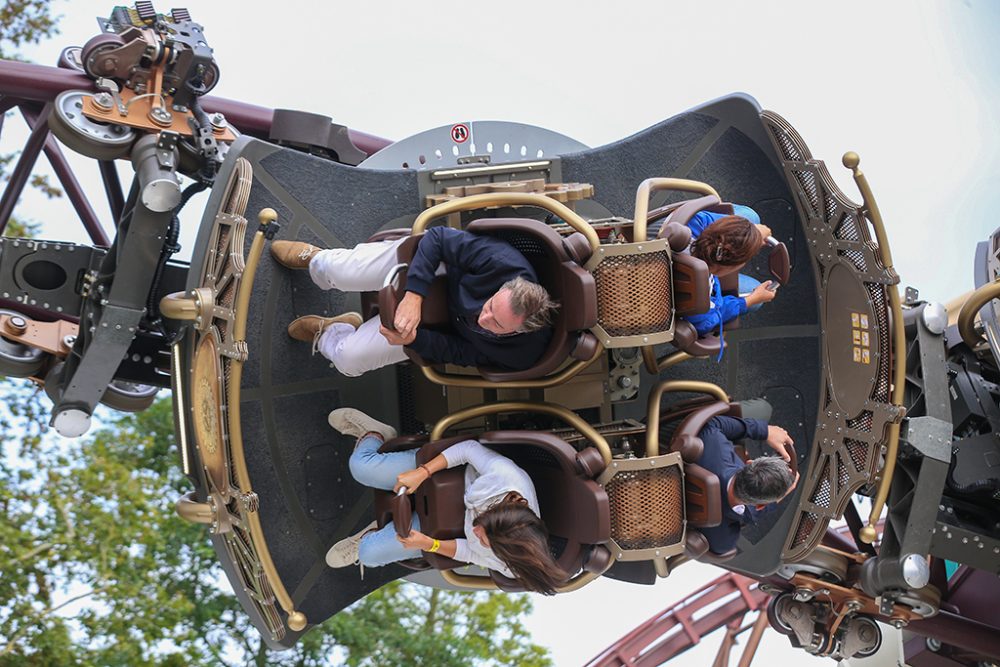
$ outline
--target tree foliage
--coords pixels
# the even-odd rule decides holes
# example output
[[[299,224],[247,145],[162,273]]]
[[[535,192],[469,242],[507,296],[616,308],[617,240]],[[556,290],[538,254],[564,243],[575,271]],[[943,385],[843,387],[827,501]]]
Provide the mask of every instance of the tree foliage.
[[[532,608],[528,596],[455,593],[396,582],[380,589],[303,637],[295,649],[279,653],[268,651],[231,592],[204,528],[181,520],[172,509],[175,499],[190,488],[178,465],[170,398],[160,400],[143,413],[112,418],[86,439],[62,440],[46,431],[50,405],[25,383],[0,381],[0,493],[0,665],[160,666],[203,665],[471,665],[540,667],[551,663],[544,649],[532,643],[521,621]],[[18,58],[18,48],[53,35],[57,28],[48,0],[6,0],[0,3],[0,58]],[[38,226],[12,219],[5,233],[31,237]],[[40,176],[30,182],[48,196],[60,195]],[[1,182],[16,154],[0,155]]]
[[[392,583],[308,633],[294,650],[280,653],[268,652],[223,581],[224,577],[203,527],[181,520],[173,510],[173,501],[189,487],[178,467],[170,400],[162,399],[146,412],[121,417],[82,441],[53,440],[40,425],[48,408],[22,391],[8,391],[8,405],[14,409],[3,418],[3,455],[0,467],[0,664],[121,665],[133,666],[214,664],[347,665],[525,665],[529,667],[551,664],[543,648],[533,645],[520,620],[532,608],[528,596],[455,593],[400,583]]]
[[[25,44],[36,43],[57,33],[56,17],[52,15],[49,0],[5,0],[0,7],[0,58],[16,60],[19,56],[17,49]]]
[[[5,0],[0,6],[0,58],[22,60],[17,50],[24,45],[36,43],[57,33],[57,17],[52,15],[50,0]],[[50,199],[63,195],[61,190],[52,184],[46,174],[31,174],[29,184]],[[38,227],[30,222],[12,218],[4,235],[9,236],[30,236],[33,228]],[[5,181],[9,178],[10,165],[20,153],[10,153],[0,154],[0,180]],[[4,119],[0,117],[0,128]]]

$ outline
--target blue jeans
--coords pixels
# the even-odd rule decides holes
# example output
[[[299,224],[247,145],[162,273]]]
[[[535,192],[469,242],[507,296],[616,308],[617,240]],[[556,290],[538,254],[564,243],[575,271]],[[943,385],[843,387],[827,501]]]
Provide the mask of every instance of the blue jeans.
[[[350,471],[355,480],[366,486],[378,489],[392,491],[398,475],[416,467],[416,449],[398,452],[378,453],[378,449],[382,444],[382,440],[369,434],[359,442],[349,461]],[[381,529],[368,533],[361,540],[359,546],[359,562],[366,567],[376,567],[403,560],[420,557],[420,550],[404,548],[397,539],[394,525],[390,523]],[[419,530],[419,518],[414,513],[411,525],[413,529]]]
[[[761,284],[760,281],[741,273],[738,277],[739,278],[738,293],[742,296],[748,294]],[[763,306],[763,303],[759,303],[748,307],[747,312],[755,312]]]

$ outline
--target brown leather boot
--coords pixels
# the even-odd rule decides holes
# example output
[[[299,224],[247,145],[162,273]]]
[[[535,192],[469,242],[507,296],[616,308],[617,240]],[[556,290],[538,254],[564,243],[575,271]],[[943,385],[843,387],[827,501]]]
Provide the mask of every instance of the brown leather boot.
[[[291,269],[307,269],[313,256],[323,249],[304,242],[278,240],[274,241],[270,244],[270,251],[275,260],[284,266]]]
[[[363,321],[361,315],[356,312],[348,312],[332,317],[324,317],[316,315],[308,315],[297,318],[290,323],[287,330],[290,337],[296,340],[308,342],[313,341],[332,323],[343,323],[348,324],[357,329]]]

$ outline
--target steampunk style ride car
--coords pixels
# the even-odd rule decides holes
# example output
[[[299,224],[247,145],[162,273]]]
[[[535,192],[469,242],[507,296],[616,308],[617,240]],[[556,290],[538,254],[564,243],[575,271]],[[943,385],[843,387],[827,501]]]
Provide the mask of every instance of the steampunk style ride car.
[[[861,191],[860,205],[844,195],[790,124],[746,95],[733,94],[690,109],[620,141],[595,148],[543,128],[504,122],[459,122],[391,143],[334,124],[325,116],[255,107],[207,96],[221,76],[201,29],[183,9],[160,15],[144,1],[101,20],[102,32],[79,49],[66,49],[58,69],[8,62],[0,64],[0,92],[8,109],[17,106],[35,128],[0,203],[0,220],[6,221],[39,152],[47,152],[95,244],[0,238],[0,372],[42,384],[53,401],[52,425],[66,436],[86,433],[98,401],[126,411],[147,407],[161,386],[173,391],[179,459],[193,489],[176,502],[180,516],[204,524],[239,600],[269,645],[282,647],[374,589],[396,578],[469,590],[521,590],[518,581],[433,554],[366,574],[325,567],[326,548],[374,519],[406,533],[413,512],[431,537],[452,538],[463,532],[463,477],[457,470],[436,475],[411,497],[369,491],[350,479],[350,443],[326,424],[332,408],[353,406],[395,425],[401,434],[386,449],[417,448],[420,463],[468,435],[516,461],[532,477],[558,564],[572,575],[560,592],[571,592],[602,576],[649,585],[690,559],[754,576],[772,596],[771,625],[811,653],[841,657],[872,654],[879,647],[879,620],[952,642],[979,656],[997,658],[996,625],[971,592],[998,588],[1000,528],[995,519],[1000,478],[981,462],[998,460],[997,242],[985,242],[976,256],[977,290],[947,307],[900,294],[882,218],[854,152],[842,157]],[[419,357],[354,378],[341,375],[284,332],[298,315],[356,310],[391,327],[414,246],[432,224],[505,239],[528,258],[543,284],[561,304],[549,346],[535,366],[523,371],[432,364]],[[715,415],[738,415],[749,398],[765,398],[796,443],[792,461],[802,480],[776,510],[744,529],[736,550],[713,554],[700,530],[721,522],[719,479],[699,465],[701,428]],[[709,267],[689,252],[689,220],[700,211],[731,213],[731,201],[753,206],[773,235],[744,272],[783,286],[770,306],[702,337],[685,318],[709,310]],[[380,292],[357,296],[318,290],[303,272],[288,272],[266,252],[273,240],[298,240],[330,248],[404,236],[398,266]],[[66,147],[99,161],[116,232],[108,240],[50,132]],[[173,259],[182,209],[195,191],[211,188],[190,263]],[[448,327],[443,289],[425,299],[422,326]],[[136,176],[123,195],[113,160],[130,159]],[[870,497],[870,516],[860,517],[852,497]],[[853,540],[827,529],[843,516]],[[961,577],[946,576],[945,560],[963,564]]]

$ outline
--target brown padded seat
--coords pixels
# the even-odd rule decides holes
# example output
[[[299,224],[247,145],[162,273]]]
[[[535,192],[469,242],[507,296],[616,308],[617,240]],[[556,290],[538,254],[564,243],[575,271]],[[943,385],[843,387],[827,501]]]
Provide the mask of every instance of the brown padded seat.
[[[560,305],[552,327],[553,333],[548,348],[533,368],[523,371],[503,371],[498,369],[480,368],[480,374],[488,380],[499,382],[538,378],[550,374],[570,356],[581,358],[583,352],[575,350],[579,343],[593,337],[588,330],[597,323],[597,303],[596,288],[592,274],[584,269],[570,254],[562,236],[545,223],[532,219],[506,218],[473,220],[465,230],[473,233],[490,235],[508,242],[525,256],[535,269],[539,282]],[[576,249],[576,256],[583,256],[579,242],[570,242]]]
[[[673,256],[673,284],[675,308],[677,317],[684,317],[707,312],[710,307],[710,274],[707,264],[703,261],[688,254],[678,253]]]
[[[509,371],[484,367],[478,369],[483,378],[495,382],[513,381],[540,378],[552,373],[568,358],[589,359],[596,350],[597,340],[588,330],[597,323],[596,289],[593,276],[579,264],[589,258],[589,246],[582,234],[577,233],[565,239],[545,223],[532,219],[510,218],[493,218],[473,221],[465,231],[497,237],[517,248],[533,266],[541,283],[561,306],[553,322],[553,334],[548,347],[534,367],[520,371]],[[431,293],[423,302],[422,323],[431,326],[444,326],[448,323],[446,278],[438,277]],[[390,325],[396,308],[406,289],[402,276],[397,284],[379,293],[379,311],[384,325]],[[417,247],[415,243],[400,246],[398,262],[409,263]],[[407,355],[419,365],[428,365],[415,353],[407,349]]]
[[[563,440],[549,433],[530,431],[498,431],[481,434],[477,439],[484,445],[510,458],[529,474],[535,487],[543,520],[550,532],[558,564],[571,574],[581,569],[590,552],[590,545],[605,543],[610,537],[610,513],[607,493],[592,479],[604,471],[603,465],[597,464],[587,450],[579,452]],[[457,467],[439,472],[422,484],[410,498],[421,522],[421,531],[437,539],[452,539],[464,536],[464,467]],[[417,464],[426,463],[455,443],[465,440],[469,436],[458,436],[423,445],[417,453]],[[376,509],[380,527],[392,519],[385,508],[391,506],[396,497],[389,492],[376,490]],[[450,569],[464,564],[436,554],[424,553],[425,560],[436,569]],[[417,445],[412,438],[398,438],[384,444],[380,451],[410,449]]]
[[[685,201],[668,215],[664,224],[674,222],[686,226],[694,215],[702,211],[708,211],[714,213],[725,215],[734,215],[734,209],[732,204],[722,202],[718,196],[712,195],[705,196]]]
[[[679,452],[684,462],[686,519],[689,525],[697,528],[717,526],[722,522],[722,511],[720,483],[716,475],[696,463],[703,453],[704,445],[699,435],[710,418],[730,412],[730,403],[701,399],[697,399],[671,406],[660,415],[661,434],[667,435],[668,430],[672,430],[667,448],[671,452]],[[676,428],[671,428],[676,423]]]
[[[410,507],[420,515],[421,532],[438,539],[452,539],[464,537],[464,468],[459,467],[438,472],[408,497]],[[395,493],[374,489],[376,519],[380,528],[392,521],[397,510]],[[403,436],[385,442],[379,451],[383,452],[407,450],[427,446],[427,436]],[[431,554],[424,552],[424,566],[413,569],[424,569],[428,565],[440,570],[462,567],[466,564],[438,554]],[[417,463],[425,463],[449,446],[465,440],[467,436],[455,436],[437,441],[427,453],[417,452]]]
[[[667,222],[661,226],[656,237],[666,239],[671,249],[675,253],[680,253],[689,247],[693,233],[689,227],[673,222]]]
[[[710,308],[711,297],[708,266],[705,262],[689,254],[679,252],[673,256],[673,276],[675,301],[678,317],[682,318],[707,312]],[[734,214],[732,204],[720,202],[718,196],[708,195],[684,202],[671,211],[660,230],[661,235],[678,234],[669,228],[673,225],[686,225],[697,212],[706,211],[728,215]],[[718,352],[722,343],[717,335],[708,334],[699,338],[693,326],[680,318],[675,325],[673,346],[695,357],[715,356]],[[734,285],[738,285],[738,276],[734,274],[719,279],[724,293]],[[726,324],[726,329],[739,327],[738,318]]]
[[[722,518],[722,502],[720,482],[716,475],[695,463],[701,455],[704,445],[698,435],[707,422],[714,416],[723,415],[739,418],[743,413],[739,403],[728,403],[707,398],[698,398],[670,406],[660,414],[661,433],[665,432],[664,426],[680,421],[669,440],[668,451],[680,451],[684,460],[686,517],[689,527],[696,529],[720,525]],[[715,564],[721,564],[737,555],[738,548],[719,555],[709,551],[707,540],[695,530],[688,531],[685,553],[688,558]],[[788,446],[793,472],[797,472],[797,459],[794,447]]]

